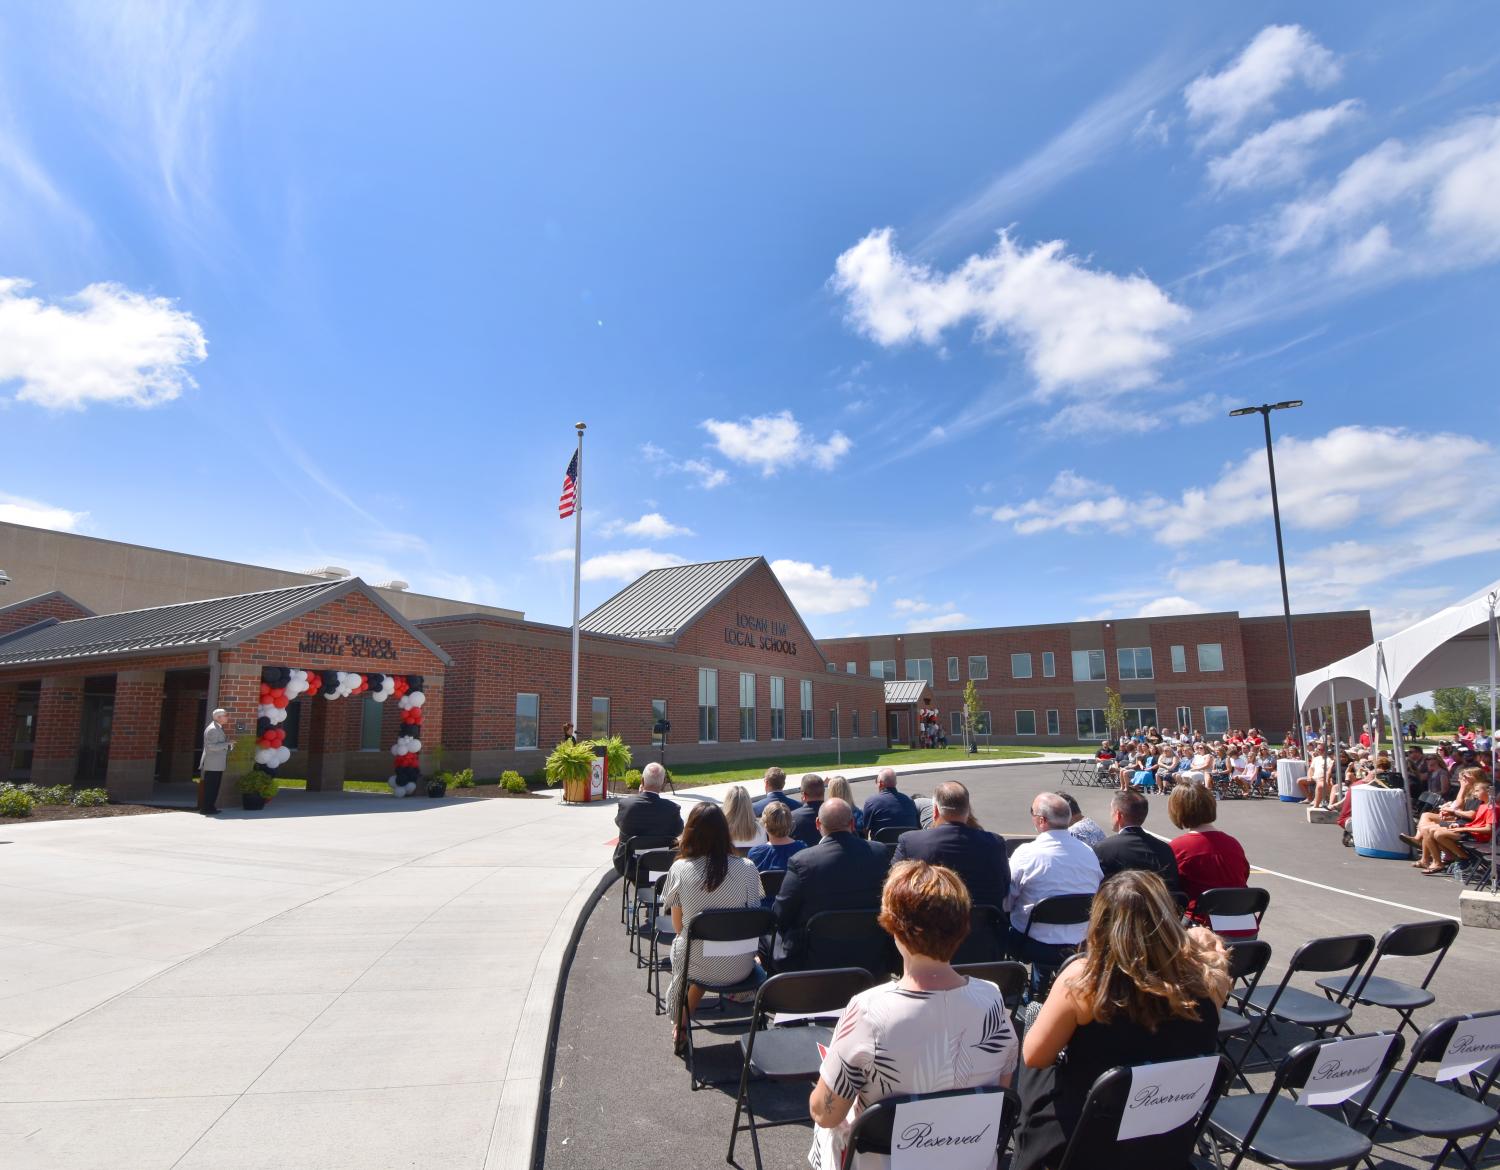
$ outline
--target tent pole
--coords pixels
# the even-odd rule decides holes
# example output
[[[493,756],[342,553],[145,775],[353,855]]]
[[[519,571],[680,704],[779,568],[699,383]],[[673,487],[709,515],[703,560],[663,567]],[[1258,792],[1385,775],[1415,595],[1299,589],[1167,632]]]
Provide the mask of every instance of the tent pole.
[[[1334,767],[1338,767],[1338,751],[1340,739],[1336,695],[1334,683],[1330,680],[1329,685],[1330,707],[1332,715],[1332,721],[1334,748]],[[1339,775],[1336,787],[1342,787],[1344,777]]]

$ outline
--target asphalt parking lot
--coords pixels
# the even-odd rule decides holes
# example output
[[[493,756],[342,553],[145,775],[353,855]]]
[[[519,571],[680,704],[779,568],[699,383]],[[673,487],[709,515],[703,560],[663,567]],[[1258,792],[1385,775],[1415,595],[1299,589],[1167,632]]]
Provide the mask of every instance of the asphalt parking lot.
[[[685,1066],[671,1055],[667,1019],[655,1016],[618,919],[618,887],[610,887],[586,923],[569,977],[562,1008],[547,1110],[542,1164],[550,1170],[723,1166],[734,1105],[734,1085],[690,1093]],[[1267,979],[1278,979],[1297,944],[1321,935],[1367,932],[1377,937],[1392,924],[1458,913],[1458,887],[1445,879],[1424,878],[1404,862],[1360,858],[1341,846],[1337,826],[1307,825],[1303,808],[1273,800],[1223,802],[1218,825],[1240,838],[1256,870],[1251,882],[1272,892],[1261,935],[1274,948]],[[970,789],[976,814],[987,829],[1011,836],[1030,835],[1029,802],[1037,791],[1062,789],[1060,765],[1045,761],[1032,766],[922,773],[901,780],[902,791],[923,796],[945,779],[961,779]],[[1423,1024],[1454,1013],[1500,1007],[1500,934],[1465,928],[1432,983],[1438,1002],[1415,1017]],[[811,1134],[806,1123],[767,1131],[761,1144],[765,1167],[804,1167]],[[758,1112],[772,1116],[805,1116],[807,1087],[756,1086]],[[715,1045],[710,1038],[700,1067],[711,1076],[737,1077],[736,1050],[731,1040]],[[1108,828],[1109,789],[1072,788],[1084,812]],[[1407,1142],[1399,1150],[1377,1147],[1377,1167],[1426,1165],[1408,1152],[1423,1148]],[[1421,960],[1391,960],[1382,972],[1417,982],[1426,971]],[[1154,798],[1146,828],[1173,837],[1163,798]],[[1391,1014],[1360,1008],[1353,1022],[1360,1031],[1390,1026]],[[747,1140],[742,1134],[736,1161],[752,1166]],[[873,781],[855,784],[857,801],[873,792]],[[1276,1044],[1282,1049],[1302,1037],[1287,1033]],[[1268,1074],[1251,1077],[1259,1089],[1269,1082]]]

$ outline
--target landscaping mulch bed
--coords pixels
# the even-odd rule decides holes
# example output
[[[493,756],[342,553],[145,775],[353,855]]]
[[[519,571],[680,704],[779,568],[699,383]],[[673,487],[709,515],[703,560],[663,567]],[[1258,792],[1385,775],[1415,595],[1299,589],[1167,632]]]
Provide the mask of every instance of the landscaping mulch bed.
[[[513,793],[495,784],[478,784],[469,788],[448,788],[446,798],[498,798],[521,799],[542,799],[547,798],[540,792]]]
[[[26,824],[41,821],[96,819],[100,818],[186,811],[178,809],[168,809],[135,804],[112,804],[94,807],[79,807],[68,805],[35,805],[28,817],[0,817],[0,825]]]

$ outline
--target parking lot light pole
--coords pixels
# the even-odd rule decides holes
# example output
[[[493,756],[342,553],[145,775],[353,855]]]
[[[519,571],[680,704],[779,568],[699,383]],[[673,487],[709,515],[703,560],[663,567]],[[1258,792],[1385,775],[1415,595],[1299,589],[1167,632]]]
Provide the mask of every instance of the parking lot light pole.
[[[1301,756],[1307,759],[1306,734],[1296,688],[1297,670],[1293,624],[1289,601],[1289,595],[1277,490],[1271,429],[1269,418],[1272,411],[1295,408],[1303,405],[1302,400],[1290,400],[1272,404],[1266,404],[1235,409],[1230,412],[1231,417],[1260,414],[1263,420],[1275,536],[1288,651],[1294,713],[1293,726],[1299,730]]]

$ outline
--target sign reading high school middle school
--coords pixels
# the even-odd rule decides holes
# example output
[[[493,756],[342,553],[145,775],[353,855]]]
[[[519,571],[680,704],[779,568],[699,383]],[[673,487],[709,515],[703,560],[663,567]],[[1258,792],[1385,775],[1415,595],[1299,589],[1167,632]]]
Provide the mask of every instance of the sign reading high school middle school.
[[[297,645],[298,653],[312,653],[333,656],[345,656],[361,658],[394,659],[399,657],[391,638],[360,634],[341,634],[330,631],[308,631]]]
[[[735,626],[724,628],[724,639],[727,644],[761,649],[796,656],[798,652],[797,643],[787,637],[789,632],[788,623],[736,612]]]

